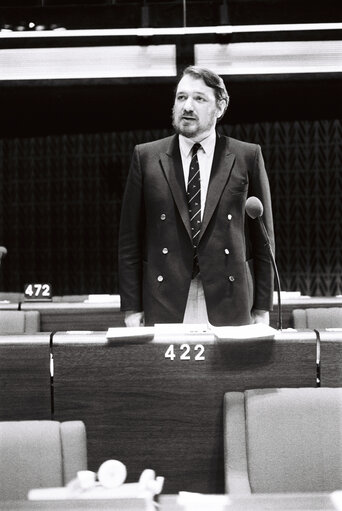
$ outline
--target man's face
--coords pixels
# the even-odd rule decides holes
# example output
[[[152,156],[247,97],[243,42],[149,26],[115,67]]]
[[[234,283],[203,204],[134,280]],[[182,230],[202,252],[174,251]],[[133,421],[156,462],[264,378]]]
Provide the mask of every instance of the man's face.
[[[206,137],[215,125],[218,117],[223,113],[224,102],[218,105],[215,96],[214,89],[208,87],[201,78],[195,78],[190,75],[185,75],[180,81],[177,88],[173,110],[173,125],[176,132],[196,141],[201,141]]]

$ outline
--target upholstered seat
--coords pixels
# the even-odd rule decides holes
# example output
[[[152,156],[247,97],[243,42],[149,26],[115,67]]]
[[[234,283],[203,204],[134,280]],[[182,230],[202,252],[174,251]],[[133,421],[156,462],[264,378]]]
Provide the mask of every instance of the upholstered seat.
[[[10,311],[2,310],[0,313],[0,334],[16,334],[31,333],[35,333],[40,331],[40,316],[39,311]]]
[[[226,393],[224,399],[225,480],[227,493],[328,492],[342,488],[342,388],[285,388],[283,389],[260,389]]]
[[[292,311],[293,322],[294,328],[303,329],[307,328],[312,329],[338,328],[342,327],[342,307],[330,307],[326,308],[318,308],[296,309]]]
[[[87,469],[86,431],[83,421],[71,421],[63,422],[39,420],[41,421],[18,421],[0,422],[0,500],[17,500],[26,499],[28,491],[32,488],[63,486],[76,476],[78,470]]]

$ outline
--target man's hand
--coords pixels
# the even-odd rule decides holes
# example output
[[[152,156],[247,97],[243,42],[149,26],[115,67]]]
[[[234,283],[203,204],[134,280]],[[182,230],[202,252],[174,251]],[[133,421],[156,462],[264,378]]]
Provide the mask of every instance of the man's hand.
[[[269,325],[270,320],[269,315],[269,311],[261,310],[257,309],[253,309],[252,312],[252,323],[263,323],[267,325]]]
[[[135,327],[144,326],[144,313],[143,311],[139,312],[133,311],[126,311],[125,313],[125,317],[124,319],[126,327]]]

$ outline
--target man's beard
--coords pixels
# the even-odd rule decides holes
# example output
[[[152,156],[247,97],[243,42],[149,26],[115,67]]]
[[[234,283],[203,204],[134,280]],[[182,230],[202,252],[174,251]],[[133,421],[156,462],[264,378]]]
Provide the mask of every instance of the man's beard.
[[[212,127],[210,123],[204,128],[200,126],[198,118],[194,115],[194,120],[195,122],[188,125],[181,120],[185,113],[180,114],[177,116],[174,109],[172,111],[172,124],[174,129],[177,134],[180,134],[187,138],[195,138],[203,133],[210,131]],[[213,125],[215,124],[214,120],[216,119],[213,113],[212,119]],[[189,113],[189,118],[191,115]]]

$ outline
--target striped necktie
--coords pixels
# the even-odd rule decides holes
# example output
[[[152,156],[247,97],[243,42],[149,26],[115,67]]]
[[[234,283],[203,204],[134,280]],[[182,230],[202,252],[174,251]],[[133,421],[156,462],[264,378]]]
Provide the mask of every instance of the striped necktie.
[[[198,240],[201,227],[201,195],[200,172],[197,151],[202,146],[198,143],[194,143],[192,150],[192,158],[190,164],[188,182],[187,191],[187,195],[192,238],[194,250],[194,256],[192,278],[194,278],[199,272],[197,249]]]

